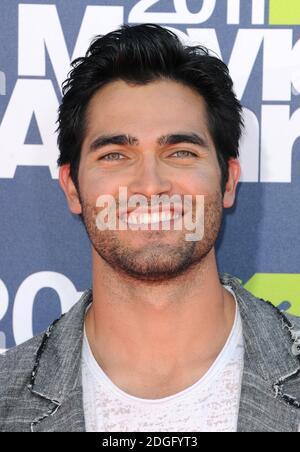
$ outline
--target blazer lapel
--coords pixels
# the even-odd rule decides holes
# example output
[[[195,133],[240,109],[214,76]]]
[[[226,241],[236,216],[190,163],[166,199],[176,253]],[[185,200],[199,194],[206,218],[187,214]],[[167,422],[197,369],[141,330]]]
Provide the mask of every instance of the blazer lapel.
[[[40,413],[40,415],[31,423],[31,432],[85,432],[85,424],[82,400],[82,391],[80,387],[79,389],[70,393],[60,405],[55,407],[51,402],[47,407],[45,405],[46,411]],[[52,413],[49,415],[49,411]]]
[[[85,431],[82,388],[81,367],[81,357],[85,312],[87,307],[92,301],[92,292],[89,288],[83,295],[79,302],[75,305],[69,313],[56,324],[51,325],[45,334],[36,356],[35,366],[32,372],[31,382],[28,388],[31,392],[32,401],[37,407],[35,419],[31,419],[30,426],[31,431],[53,431],[64,432]]]
[[[244,366],[238,422],[238,432],[298,432],[300,424],[300,358],[294,354],[293,326],[286,316],[270,303],[252,296],[249,292],[244,289],[239,280],[228,275],[223,275],[221,279],[223,283],[230,285],[236,294],[242,320],[244,343]]]

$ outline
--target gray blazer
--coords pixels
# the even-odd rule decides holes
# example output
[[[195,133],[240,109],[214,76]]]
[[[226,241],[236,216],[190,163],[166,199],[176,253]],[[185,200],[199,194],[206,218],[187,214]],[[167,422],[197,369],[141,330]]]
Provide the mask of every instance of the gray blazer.
[[[0,431],[13,432],[85,432],[85,426],[82,395],[81,368],[81,352],[85,309],[92,299],[92,290],[87,289],[78,303],[66,314],[52,324],[46,332],[11,350],[0,361]],[[222,282],[231,286],[237,297],[242,319],[245,350],[245,355],[238,423],[238,432],[297,432],[300,424],[300,318],[283,315],[280,311],[269,303],[256,298],[244,289],[236,278],[223,274],[220,278]]]

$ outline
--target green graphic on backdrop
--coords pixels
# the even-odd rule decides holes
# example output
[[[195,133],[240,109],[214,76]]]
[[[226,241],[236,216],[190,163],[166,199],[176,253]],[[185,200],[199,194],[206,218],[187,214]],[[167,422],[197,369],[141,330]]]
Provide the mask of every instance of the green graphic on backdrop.
[[[257,297],[262,298],[271,302],[276,306],[281,305],[280,308],[287,311],[292,314],[300,316],[300,274],[270,274],[256,273],[244,286],[247,290]]]
[[[269,7],[269,21],[270,25],[300,25],[300,0],[270,0]]]

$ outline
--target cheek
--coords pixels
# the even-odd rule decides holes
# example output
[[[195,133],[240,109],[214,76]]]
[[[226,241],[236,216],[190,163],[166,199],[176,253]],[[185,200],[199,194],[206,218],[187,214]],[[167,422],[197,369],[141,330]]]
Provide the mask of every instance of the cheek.
[[[89,204],[95,204],[97,199],[101,195],[112,195],[115,197],[118,192],[119,182],[116,177],[101,174],[97,169],[93,169],[82,172],[80,182],[81,192],[85,200],[89,201]]]
[[[184,191],[191,194],[208,195],[214,194],[221,189],[220,180],[220,173],[216,170],[205,168],[207,169],[200,169],[196,172],[194,174],[190,174],[185,180],[185,186]]]

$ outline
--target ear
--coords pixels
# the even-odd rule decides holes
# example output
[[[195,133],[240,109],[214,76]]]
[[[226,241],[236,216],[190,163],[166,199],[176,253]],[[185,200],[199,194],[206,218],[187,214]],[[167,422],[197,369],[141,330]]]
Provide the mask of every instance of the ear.
[[[59,169],[59,182],[60,186],[64,192],[67,199],[68,205],[71,212],[78,215],[82,213],[82,209],[79,196],[77,190],[73,181],[70,175],[70,164],[64,164]]]
[[[241,169],[240,164],[238,159],[233,159],[233,158],[229,160],[228,165],[228,173],[229,173],[225,191],[223,198],[223,204],[224,208],[229,208],[233,206],[235,199],[237,185],[239,181],[241,172]]]

